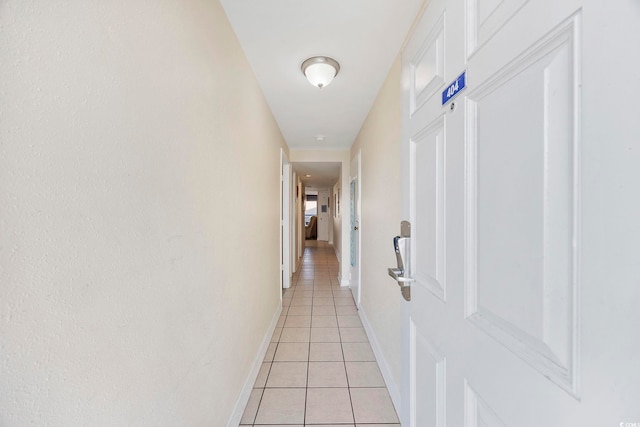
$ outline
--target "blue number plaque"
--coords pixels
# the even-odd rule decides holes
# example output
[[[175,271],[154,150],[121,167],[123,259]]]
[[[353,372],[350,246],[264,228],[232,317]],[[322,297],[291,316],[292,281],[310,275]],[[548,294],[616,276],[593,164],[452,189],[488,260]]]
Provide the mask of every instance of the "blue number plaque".
[[[448,86],[442,93],[442,104],[443,106],[456,96],[461,91],[466,87],[466,71],[464,71],[459,77]]]

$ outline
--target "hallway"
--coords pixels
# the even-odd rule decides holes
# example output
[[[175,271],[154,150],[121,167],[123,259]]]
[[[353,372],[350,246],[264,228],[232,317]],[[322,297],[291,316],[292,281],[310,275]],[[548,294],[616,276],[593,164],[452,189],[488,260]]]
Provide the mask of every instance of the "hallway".
[[[240,426],[303,426],[384,427],[399,426],[398,419],[358,314],[350,289],[338,286],[338,264],[333,248],[323,241],[307,241],[301,267],[293,277],[292,287],[284,292],[282,313],[241,422]]]

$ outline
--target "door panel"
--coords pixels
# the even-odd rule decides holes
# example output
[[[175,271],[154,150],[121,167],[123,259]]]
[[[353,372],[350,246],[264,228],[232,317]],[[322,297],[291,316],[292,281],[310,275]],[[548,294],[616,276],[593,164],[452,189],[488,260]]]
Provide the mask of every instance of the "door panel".
[[[444,82],[444,29],[445,17],[443,13],[438,19],[424,41],[417,50],[409,62],[411,83],[410,84],[410,103],[411,107],[410,114],[414,114],[423,104],[437,92]],[[418,37],[415,41],[421,41]]]
[[[465,383],[465,422],[464,427],[506,427],[505,425],[490,407],[466,380]]]
[[[504,26],[507,21],[522,7],[526,4],[528,0],[466,0],[467,14],[467,53],[469,56],[480,46],[486,42]]]
[[[416,329],[415,324],[411,323],[411,361],[412,369],[415,374],[411,394],[414,398],[411,414],[411,425],[429,427],[444,427],[446,423],[446,368],[445,359],[424,335]]]
[[[578,16],[574,16],[549,34],[494,76],[467,95],[467,168],[467,310],[466,314],[470,320],[527,362],[571,393],[576,394],[575,376],[577,331],[573,316],[577,294],[576,271],[577,254],[573,243],[579,244],[580,239],[577,212],[579,185],[577,178],[579,145],[573,129],[578,117],[574,98],[579,83],[575,77],[576,52],[573,45]]]
[[[445,210],[444,202],[445,178],[445,117],[440,116],[410,139],[410,189],[412,203],[410,207],[410,215],[412,226],[412,233],[415,237],[412,253],[413,276],[416,280],[415,286],[423,286],[443,301],[445,300],[445,239],[444,232]]]

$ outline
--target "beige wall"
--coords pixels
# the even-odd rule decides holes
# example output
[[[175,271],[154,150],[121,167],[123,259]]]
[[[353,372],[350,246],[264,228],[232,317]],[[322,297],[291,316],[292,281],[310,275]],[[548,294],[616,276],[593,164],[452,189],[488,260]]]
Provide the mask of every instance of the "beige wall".
[[[279,305],[278,232],[280,149],[284,142],[251,71],[217,0],[122,1],[65,1],[7,0],[0,2],[0,258],[0,416],[1,426],[224,426],[228,420]]]
[[[384,360],[379,360],[388,370],[387,382],[392,396],[397,399],[401,382],[401,304],[402,298],[397,285],[387,275],[387,267],[393,267],[396,262],[392,246],[392,237],[398,234],[401,220],[401,176],[400,171],[401,155],[401,65],[399,57],[393,65],[365,121],[351,150],[352,159],[361,149],[361,275],[361,309],[369,323]]]

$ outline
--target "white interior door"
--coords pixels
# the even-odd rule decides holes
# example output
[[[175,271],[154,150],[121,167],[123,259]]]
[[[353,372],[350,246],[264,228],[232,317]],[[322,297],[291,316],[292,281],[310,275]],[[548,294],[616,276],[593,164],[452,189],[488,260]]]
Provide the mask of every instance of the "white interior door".
[[[350,186],[350,210],[349,214],[350,228],[350,287],[357,307],[360,306],[361,289],[360,282],[360,232],[360,183],[359,176],[356,176],[351,179]],[[359,160],[360,156],[358,156],[356,171],[359,171]]]
[[[627,71],[639,69],[640,7],[635,1],[602,2],[598,0],[430,0],[403,53],[403,214],[411,223],[411,301],[404,304],[404,359],[402,417],[404,427],[457,426],[633,426],[640,424],[640,375],[637,303],[640,296],[638,255],[640,202],[640,127],[633,113],[640,86],[622,78]],[[441,93],[466,69],[466,89],[443,107]]]
[[[329,203],[331,191],[329,190],[326,189],[318,191],[317,209],[318,213],[317,218],[317,240],[328,241],[329,239],[330,213],[330,203]]]
[[[281,203],[280,210],[280,259],[281,281],[281,288],[290,288],[291,268],[290,244],[291,242],[291,228],[290,224],[291,216],[291,166],[283,150],[281,153],[281,184],[280,199]]]
[[[300,260],[303,254],[304,247],[303,245],[305,237],[305,223],[304,200],[304,196],[301,183],[299,179],[296,182],[296,218],[297,231],[296,258],[296,264]]]
[[[289,248],[290,272],[292,276],[297,271],[297,233],[298,227],[297,223],[298,213],[297,180],[297,174],[291,167],[291,178],[289,188],[289,200],[290,204],[289,209]]]

